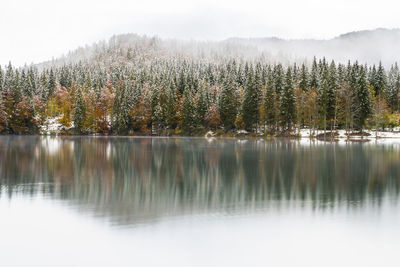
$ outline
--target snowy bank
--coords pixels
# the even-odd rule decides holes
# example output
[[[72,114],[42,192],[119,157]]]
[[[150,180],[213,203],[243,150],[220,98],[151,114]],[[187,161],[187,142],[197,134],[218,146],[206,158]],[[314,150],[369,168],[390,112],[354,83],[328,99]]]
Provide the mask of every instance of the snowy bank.
[[[391,138],[400,140],[400,132],[397,128],[392,131],[382,131],[364,130],[362,135],[358,132],[347,132],[344,130],[339,130],[335,131],[333,135],[334,139],[359,139],[357,140],[363,139],[370,140],[374,139]],[[309,129],[302,129],[298,132],[301,138],[310,138],[323,137],[325,131],[321,130],[310,131]],[[330,131],[326,131],[326,138],[329,139],[331,138],[332,134]]]
[[[73,122],[71,122],[71,126],[70,127],[66,127],[64,126],[59,122],[60,118],[61,117],[54,117],[52,118],[47,118],[43,125],[40,128],[40,133],[44,135],[54,134],[58,134],[62,131],[66,131],[72,129],[73,127]]]

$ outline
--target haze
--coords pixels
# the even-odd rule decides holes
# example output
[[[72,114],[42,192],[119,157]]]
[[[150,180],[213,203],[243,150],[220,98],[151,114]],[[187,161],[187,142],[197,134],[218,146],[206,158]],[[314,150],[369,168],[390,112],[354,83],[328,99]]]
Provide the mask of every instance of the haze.
[[[113,35],[127,32],[150,35],[156,35],[162,38],[169,38],[207,40],[220,40],[231,37],[267,37],[274,36],[290,39],[307,38],[328,39],[347,32],[381,27],[388,28],[396,28],[400,27],[399,2],[392,0],[371,1],[353,0],[330,0],[326,1],[310,0],[299,1],[291,0],[271,1],[253,0],[241,1],[237,0],[225,1],[182,1],[178,0],[164,1],[160,0],[134,1],[117,0],[111,1],[102,1],[62,0],[58,1],[44,0],[31,1],[27,0],[2,0],[0,12],[0,34],[2,42],[0,42],[0,64],[4,65],[11,61],[16,65],[38,63],[64,54],[80,46],[108,38]]]

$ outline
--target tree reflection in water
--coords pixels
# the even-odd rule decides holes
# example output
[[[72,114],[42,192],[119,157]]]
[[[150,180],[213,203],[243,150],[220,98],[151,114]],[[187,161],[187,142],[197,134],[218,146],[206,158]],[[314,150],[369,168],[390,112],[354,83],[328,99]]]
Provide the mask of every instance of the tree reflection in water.
[[[227,214],[239,212],[258,211],[263,212],[269,209],[288,209],[293,206],[325,211],[339,207],[349,209],[359,209],[365,205],[380,206],[382,199],[388,198],[397,204],[400,179],[400,148],[394,145],[362,144],[358,143],[345,145],[308,143],[304,144],[296,140],[256,140],[185,138],[82,137],[57,137],[5,136],[0,138],[0,193],[12,198],[16,194],[27,196],[42,195],[46,198],[60,200],[78,209],[112,221],[119,225],[154,220],[167,216],[214,212]]]

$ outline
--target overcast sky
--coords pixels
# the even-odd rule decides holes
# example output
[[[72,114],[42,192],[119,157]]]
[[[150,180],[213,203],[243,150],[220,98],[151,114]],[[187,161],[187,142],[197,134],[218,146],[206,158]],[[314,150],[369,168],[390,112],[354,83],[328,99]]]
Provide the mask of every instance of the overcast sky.
[[[275,36],[285,38],[316,38],[323,39],[330,38],[349,31],[379,28],[377,27],[396,28],[400,27],[400,4],[395,0],[252,0],[197,0],[193,1],[175,0],[111,0],[1,0],[0,7],[0,64],[4,65],[10,60],[16,65],[35,63],[57,57],[75,48],[103,39],[107,39],[114,34],[127,32],[159,36],[163,38],[171,38],[207,40],[218,40],[234,36],[247,37],[262,37]]]

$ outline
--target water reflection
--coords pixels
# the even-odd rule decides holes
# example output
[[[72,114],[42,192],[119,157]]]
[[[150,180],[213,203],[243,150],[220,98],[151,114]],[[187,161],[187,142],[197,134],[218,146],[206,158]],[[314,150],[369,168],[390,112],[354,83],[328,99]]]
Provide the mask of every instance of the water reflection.
[[[328,211],[337,207],[355,210],[367,205],[378,209],[385,198],[397,205],[400,185],[400,149],[392,145],[361,144],[361,143],[345,145],[306,143],[290,140],[255,140],[239,141],[234,139],[172,138],[73,137],[25,137],[7,136],[0,138],[0,196],[11,198],[21,195],[28,197],[43,196],[48,199],[61,200],[67,205],[83,212],[92,214],[120,225],[160,219],[166,216],[206,213],[232,213],[264,211],[270,208],[281,209],[300,208],[306,206],[319,211]]]

